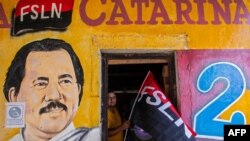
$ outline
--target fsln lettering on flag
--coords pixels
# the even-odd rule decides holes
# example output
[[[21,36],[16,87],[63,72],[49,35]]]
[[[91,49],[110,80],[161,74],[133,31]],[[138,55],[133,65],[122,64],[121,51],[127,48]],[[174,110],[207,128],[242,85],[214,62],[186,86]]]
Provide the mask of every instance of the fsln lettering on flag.
[[[157,83],[152,73],[149,71],[139,91],[135,105],[133,120],[135,125],[141,127],[145,131],[149,133],[156,141],[195,141],[195,133],[182,119],[170,101],[163,92]]]
[[[19,0],[13,13],[12,18],[12,22],[11,35],[16,36],[29,32],[32,32],[45,30],[49,29],[54,30],[66,30],[67,27],[71,22],[74,0]]]

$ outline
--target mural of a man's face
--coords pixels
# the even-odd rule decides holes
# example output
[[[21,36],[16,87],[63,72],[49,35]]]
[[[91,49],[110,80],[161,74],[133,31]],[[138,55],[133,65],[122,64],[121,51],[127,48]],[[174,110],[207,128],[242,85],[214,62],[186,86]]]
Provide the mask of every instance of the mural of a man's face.
[[[11,88],[9,93],[9,97],[12,102],[25,102],[26,106],[26,113],[25,117],[26,123],[26,128],[30,128],[37,129],[41,131],[46,133],[55,134],[61,131],[70,124],[74,117],[78,108],[79,94],[81,89],[77,82],[73,65],[71,59],[69,55],[65,50],[62,49],[60,50],[45,52],[33,52],[29,53],[26,61],[25,70],[25,75],[21,83],[20,89],[17,95],[15,95],[15,88]]]

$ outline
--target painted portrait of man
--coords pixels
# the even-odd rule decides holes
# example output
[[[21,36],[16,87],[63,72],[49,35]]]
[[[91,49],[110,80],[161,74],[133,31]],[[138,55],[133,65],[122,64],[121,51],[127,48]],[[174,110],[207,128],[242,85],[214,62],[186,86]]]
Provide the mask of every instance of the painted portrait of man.
[[[95,128],[91,129],[87,128],[74,128],[73,120],[77,112],[83,94],[84,76],[84,72],[79,59],[69,43],[62,40],[46,38],[46,39],[31,42],[23,46],[16,54],[12,62],[6,75],[4,86],[4,93],[5,97],[8,102],[21,102],[25,103],[25,126],[21,129],[19,134],[15,135],[11,140],[16,141],[32,141],[47,140],[51,141],[74,140],[90,140],[99,141],[99,129]]]

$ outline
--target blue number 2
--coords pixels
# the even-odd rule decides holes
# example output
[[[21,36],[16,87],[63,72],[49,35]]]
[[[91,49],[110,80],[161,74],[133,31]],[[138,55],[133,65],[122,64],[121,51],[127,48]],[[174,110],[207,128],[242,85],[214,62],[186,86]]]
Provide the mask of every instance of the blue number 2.
[[[224,120],[219,118],[220,115],[232,105],[238,101],[243,94],[246,88],[245,78],[242,72],[239,67],[234,64],[227,62],[218,62],[210,65],[205,68],[201,73],[198,78],[197,83],[197,87],[199,91],[203,93],[208,94],[213,87],[217,83],[224,83],[224,87],[214,99],[207,104],[200,110],[195,114],[194,119],[194,129],[196,132],[198,137],[204,138],[219,139],[223,139],[223,128],[225,124],[245,124],[245,115],[239,111],[235,111],[231,116],[231,120]]]

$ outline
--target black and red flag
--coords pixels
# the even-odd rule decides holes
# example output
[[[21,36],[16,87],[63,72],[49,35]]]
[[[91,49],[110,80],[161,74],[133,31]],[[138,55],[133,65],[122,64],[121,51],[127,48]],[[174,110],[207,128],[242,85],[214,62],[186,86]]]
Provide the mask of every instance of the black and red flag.
[[[154,141],[195,141],[195,132],[186,124],[184,122],[170,101],[163,92],[157,83],[152,73],[149,71],[140,89],[134,105],[133,117],[133,121],[136,126],[142,128],[146,132],[151,135]],[[141,134],[144,135],[146,134]]]
[[[61,31],[66,30],[67,27],[71,22],[74,0],[19,0],[13,12],[12,19],[12,23],[11,34],[15,36],[23,34],[27,32],[31,32],[45,30],[49,29],[54,30],[59,30]]]

